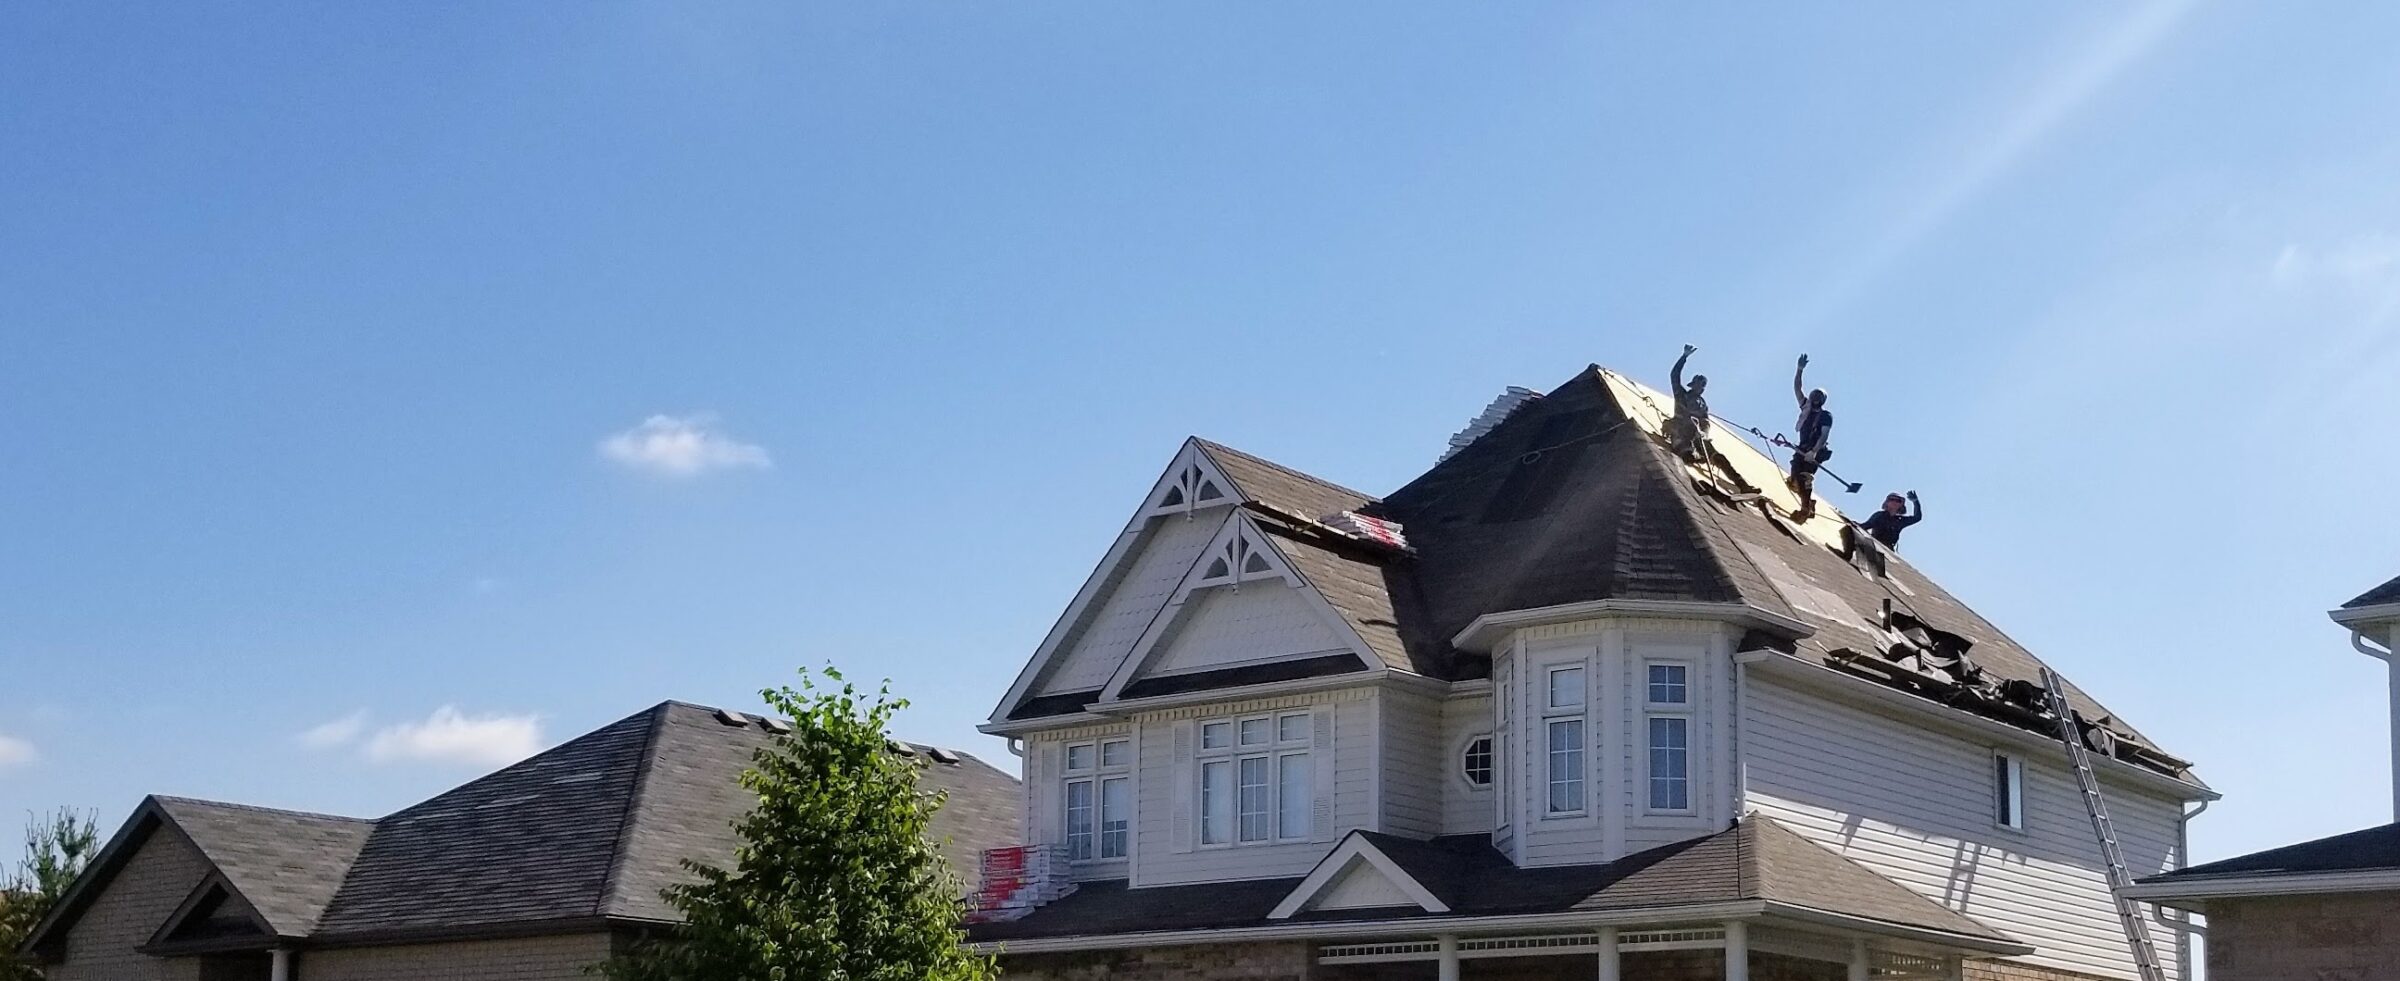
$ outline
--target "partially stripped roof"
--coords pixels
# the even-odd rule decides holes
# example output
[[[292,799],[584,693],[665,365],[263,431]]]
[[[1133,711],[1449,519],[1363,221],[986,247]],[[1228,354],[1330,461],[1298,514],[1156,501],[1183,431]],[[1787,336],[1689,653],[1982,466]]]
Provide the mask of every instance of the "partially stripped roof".
[[[1258,513],[1280,519],[1273,527],[1293,562],[1393,670],[1450,680],[1487,676],[1489,658],[1453,646],[1460,631],[1484,615],[1611,599],[1673,600],[1742,605],[1810,627],[1807,636],[1760,635],[1754,641],[1979,714],[2047,733],[2055,728],[2027,686],[2040,684],[2044,662],[1902,558],[1885,552],[1880,571],[1847,549],[1842,512],[1821,498],[1810,522],[1791,520],[1799,502],[1784,485],[1780,463],[1719,419],[1714,464],[1695,468],[1666,450],[1661,434],[1670,397],[1594,365],[1511,413],[1479,438],[1381,500],[1217,444],[1198,441]],[[2118,756],[2199,784],[2188,768],[2092,697],[2069,683],[2068,702],[2087,725],[2102,725],[2117,734]],[[1365,548],[1312,520],[1337,510],[1357,510],[1401,524],[1408,550]],[[1081,710],[1098,695],[1028,693],[1004,713],[1013,720]],[[2368,596],[2400,590],[2400,580]]]

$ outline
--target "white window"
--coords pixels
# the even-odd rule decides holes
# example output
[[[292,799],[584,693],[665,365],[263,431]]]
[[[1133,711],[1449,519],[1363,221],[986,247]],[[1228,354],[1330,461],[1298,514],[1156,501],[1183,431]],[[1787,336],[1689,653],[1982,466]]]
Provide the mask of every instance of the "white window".
[[[1311,835],[1315,787],[1312,755],[1313,719],[1309,713],[1288,713],[1203,723],[1200,754],[1201,846],[1262,844],[1280,840],[1304,840]]]
[[[1692,813],[1693,808],[1690,767],[1692,735],[1690,665],[1681,661],[1646,661],[1644,675],[1646,770],[1645,810],[1655,813]]]
[[[1469,786],[1477,788],[1489,787],[1493,780],[1493,737],[1485,733],[1470,739],[1463,748],[1461,758],[1461,775]]]
[[[1069,744],[1064,750],[1066,777],[1063,786],[1065,852],[1070,861],[1126,858],[1131,814],[1130,785],[1131,741],[1120,739],[1092,743]]]
[[[2023,768],[2021,759],[2007,754],[1994,754],[1995,802],[1995,822],[2002,827],[2018,830],[2025,829]]]
[[[1561,815],[1583,813],[1587,808],[1586,767],[1586,724],[1583,712],[1588,700],[1585,685],[1586,671],[1581,665],[1548,668],[1544,690],[1544,718],[1547,785],[1546,814]]]

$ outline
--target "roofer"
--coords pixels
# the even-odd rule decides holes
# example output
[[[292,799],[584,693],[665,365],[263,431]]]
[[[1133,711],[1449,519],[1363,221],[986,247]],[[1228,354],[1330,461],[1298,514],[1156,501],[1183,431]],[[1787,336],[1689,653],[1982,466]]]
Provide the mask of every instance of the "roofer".
[[[1687,343],[1674,365],[1670,377],[1674,400],[1674,415],[1667,422],[1666,428],[1672,450],[1688,462],[1698,464],[1705,462],[1708,456],[1707,439],[1710,427],[1710,415],[1704,394],[1707,384],[1707,376],[1695,374],[1687,387],[1683,378],[1683,371],[1689,358],[1697,348]]]
[[[1880,508],[1859,525],[1886,549],[1896,549],[1903,530],[1923,520],[1922,508],[1916,492],[1912,490],[1903,495],[1898,492],[1887,494]]]
[[[1793,381],[1795,397],[1799,405],[1799,415],[1795,425],[1797,434],[1787,485],[1800,499],[1800,506],[1793,516],[1804,523],[1814,516],[1813,484],[1818,468],[1832,455],[1828,444],[1834,416],[1824,407],[1829,395],[1822,389],[1804,390],[1804,372],[1810,358],[1803,353],[1799,358]]]

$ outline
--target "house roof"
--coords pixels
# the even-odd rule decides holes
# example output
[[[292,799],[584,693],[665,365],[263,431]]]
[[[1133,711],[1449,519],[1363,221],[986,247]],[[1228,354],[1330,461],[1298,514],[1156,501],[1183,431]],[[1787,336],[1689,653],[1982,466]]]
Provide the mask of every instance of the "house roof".
[[[1304,912],[1276,922],[1268,916],[1305,878],[1286,878],[1130,889],[1121,882],[1091,883],[1014,921],[980,924],[970,928],[970,940],[988,942],[1127,933],[1222,929],[1285,923],[1493,916],[1685,907],[1743,900],[1758,900],[2006,944],[2010,938],[1859,866],[1762,816],[1751,815],[1723,832],[1647,850],[1604,864],[1518,868],[1480,835],[1457,835],[1423,841],[1370,832],[1356,832],[1449,908],[1439,915],[1411,907]]]
[[[162,796],[151,798],[279,936],[305,936],[314,929],[375,824],[362,819]]]
[[[1272,512],[1312,513],[1350,507],[1402,525],[1407,551],[1372,550],[1305,523],[1263,522],[1294,563],[1390,667],[1448,681],[1489,675],[1489,658],[1453,645],[1461,630],[1486,615],[1612,599],[1685,601],[1744,606],[1810,628],[1806,637],[1783,634],[1752,639],[1958,708],[2048,734],[2055,727],[2033,698],[2014,705],[1998,697],[2012,681],[2020,695],[2041,683],[2045,663],[1898,555],[1887,555],[1882,572],[1864,569],[1841,549],[1846,521],[1832,504],[1820,502],[1815,520],[1797,525],[1789,517],[1798,502],[1781,483],[1781,466],[1720,419],[1717,430],[1718,467],[1694,468],[1667,452],[1659,436],[1667,397],[1594,365],[1541,397],[1529,400],[1481,436],[1380,501],[1217,444],[1198,441],[1248,496]],[[2120,756],[2202,787],[2195,775],[2111,710],[2069,682],[2068,703],[2087,722],[2104,724],[2118,735]],[[1964,662],[1911,660],[1900,618],[1911,620],[1966,651]],[[1083,710],[1090,700],[1057,698],[1039,705],[1023,699],[1007,713],[1012,720]],[[1953,668],[1974,680],[1963,687],[1941,673]]]
[[[2400,603],[2400,577],[2396,577],[2343,604],[2342,609],[2355,609]]]
[[[772,737],[756,718],[668,701],[373,822],[169,797],[146,801],[28,946],[45,946],[65,932],[143,839],[160,827],[174,826],[282,935],[336,943],[677,919],[658,894],[667,885],[692,880],[683,862],[727,863],[738,841],[732,826],[754,800],[737,780]],[[931,822],[939,852],[963,876],[973,875],[976,854],[1018,838],[1020,805],[1017,779],[971,755],[911,744],[894,744],[923,762],[918,784],[947,798]]]
[[[2400,870],[2400,823],[2393,823],[2193,866],[2140,880],[2140,885],[2197,883],[2225,879],[2367,871]]]

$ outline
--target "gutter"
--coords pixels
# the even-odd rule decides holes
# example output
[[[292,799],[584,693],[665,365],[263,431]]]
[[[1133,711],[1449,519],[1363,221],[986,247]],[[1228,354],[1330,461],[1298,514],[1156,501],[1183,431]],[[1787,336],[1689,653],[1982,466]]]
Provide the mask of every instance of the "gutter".
[[[1799,638],[1813,635],[1817,628],[1801,620],[1747,603],[1726,603],[1670,600],[1604,599],[1480,615],[1450,640],[1454,647],[1488,655],[1508,632],[1519,629],[1609,616],[1709,620],[1760,628]]]
[[[2357,628],[2378,623],[2400,620],[2400,602],[2363,607],[2333,610],[2328,613],[2329,618],[2342,626]]]
[[[2321,873],[2275,873],[2226,876],[2206,879],[2151,881],[2136,884],[2124,891],[2131,898],[2180,906],[2210,899],[2266,897],[2386,891],[2400,891],[2400,869],[2365,870]]]

